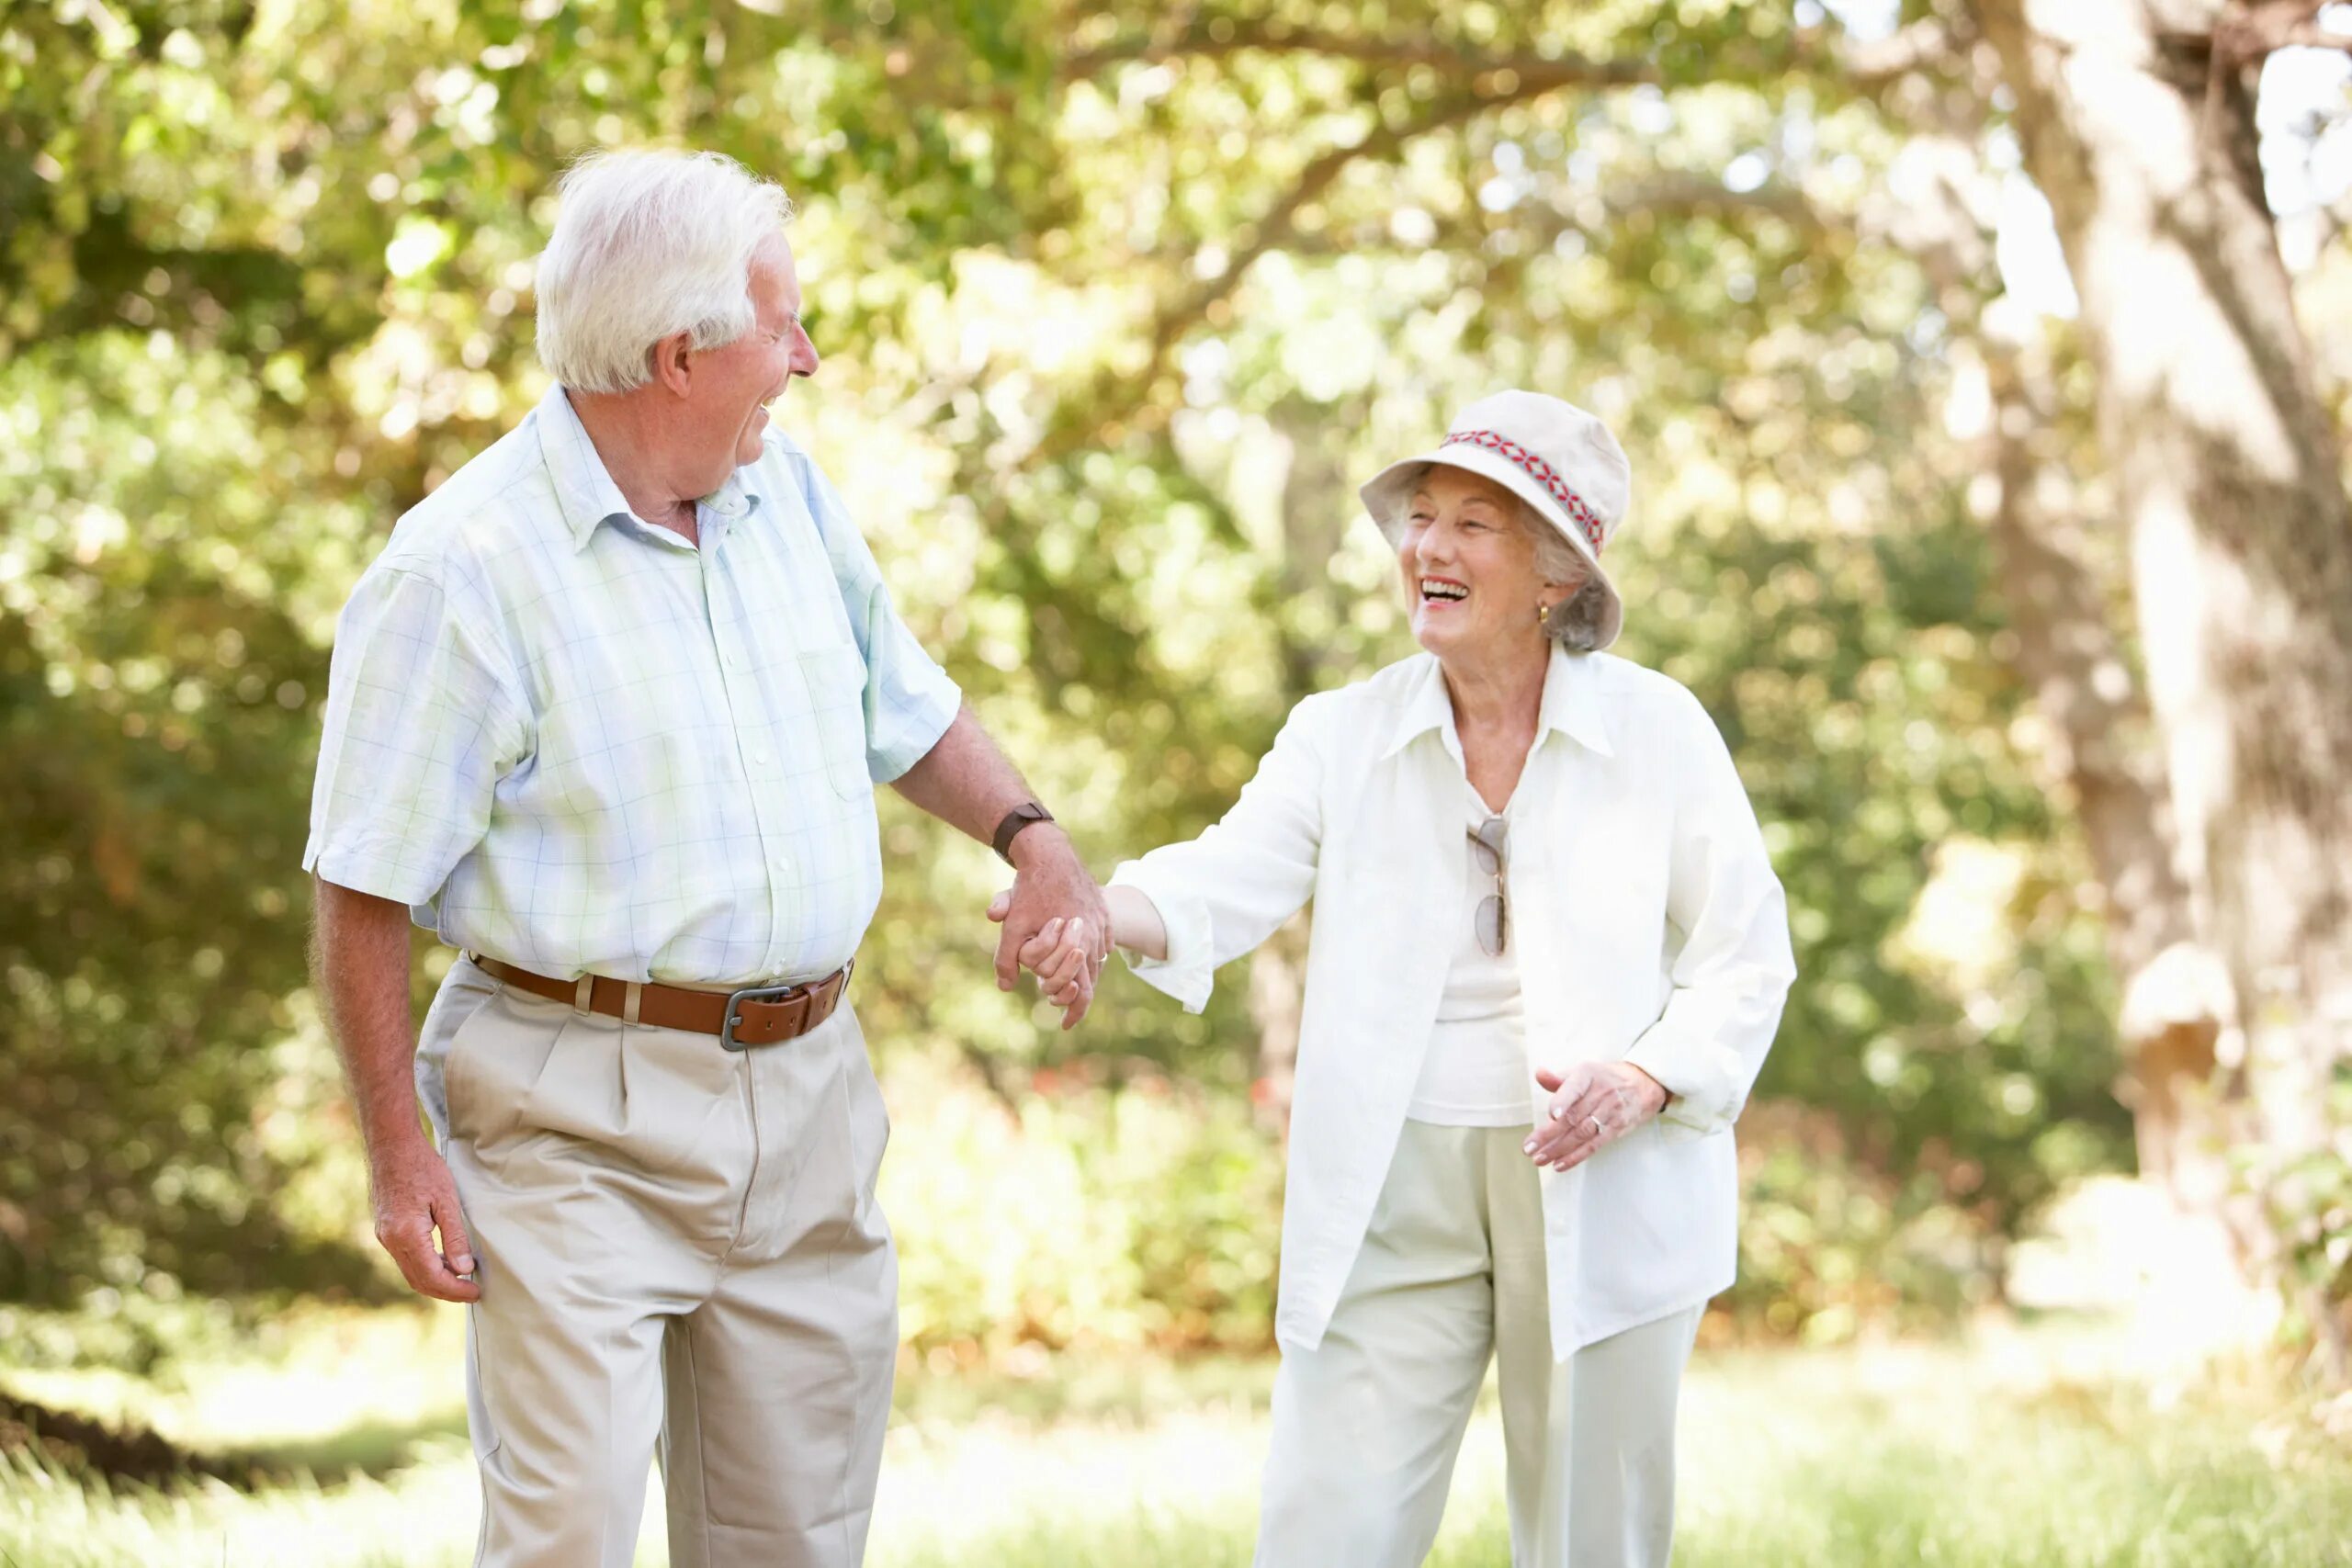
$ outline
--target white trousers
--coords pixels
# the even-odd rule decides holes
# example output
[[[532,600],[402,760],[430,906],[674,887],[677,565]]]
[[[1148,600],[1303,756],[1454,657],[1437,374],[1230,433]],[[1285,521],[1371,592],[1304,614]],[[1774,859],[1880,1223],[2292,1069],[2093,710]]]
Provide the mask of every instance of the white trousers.
[[[650,1463],[662,1461],[673,1568],[852,1568],[863,1558],[888,1415],[897,1341],[895,1252],[873,1190],[888,1127],[860,1031],[848,1007],[800,1039],[729,1054],[714,1036],[631,1025],[501,987],[455,1027],[446,1064],[449,1161],[478,1260],[481,1299],[469,1312],[469,1415],[484,1492],[480,1568],[628,1568],[635,1554]]]
[[[1551,1352],[1543,1217],[1537,1172],[1521,1149],[1529,1129],[1453,1127],[1408,1122],[1362,1249],[1318,1348],[1284,1355],[1275,1388],[1256,1568],[1417,1568],[1438,1532],[1456,1455],[1491,1356],[1498,1358],[1514,1568],[1665,1568],[1673,1535],[1675,1416],[1679,1384],[1703,1305],[1634,1327],[1555,1362]]]

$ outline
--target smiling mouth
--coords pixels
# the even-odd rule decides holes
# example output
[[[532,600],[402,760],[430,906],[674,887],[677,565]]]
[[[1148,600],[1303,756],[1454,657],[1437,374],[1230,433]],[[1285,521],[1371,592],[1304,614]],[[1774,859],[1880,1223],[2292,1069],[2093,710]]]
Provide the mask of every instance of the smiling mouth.
[[[1465,585],[1449,580],[1425,577],[1419,583],[1423,603],[1459,603],[1466,599],[1469,591]]]

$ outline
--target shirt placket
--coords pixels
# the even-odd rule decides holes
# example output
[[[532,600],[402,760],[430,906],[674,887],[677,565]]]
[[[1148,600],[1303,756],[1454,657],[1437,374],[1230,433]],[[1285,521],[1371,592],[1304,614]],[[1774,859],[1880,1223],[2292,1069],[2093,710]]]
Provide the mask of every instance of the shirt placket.
[[[770,978],[782,972],[788,934],[797,931],[796,912],[802,900],[802,871],[789,849],[781,747],[773,715],[774,691],[763,691],[756,678],[758,665],[733,573],[729,569],[728,525],[731,516],[701,507],[701,558],[706,615],[718,656],[732,734],[746,779],[767,889],[768,931],[761,946],[760,978]]]
[[[1562,899],[1578,897],[1606,898],[1605,889],[1566,889],[1562,884],[1562,840],[1577,833],[1574,798],[1563,795],[1564,775],[1574,760],[1564,739],[1547,728],[1539,730],[1511,803],[1511,905],[1522,954],[1558,955],[1520,965],[1530,1043],[1542,1041],[1556,1048],[1576,1029],[1576,1020],[1559,982],[1570,955],[1562,916]],[[1538,1066],[1564,1066],[1566,1061],[1538,1061]]]

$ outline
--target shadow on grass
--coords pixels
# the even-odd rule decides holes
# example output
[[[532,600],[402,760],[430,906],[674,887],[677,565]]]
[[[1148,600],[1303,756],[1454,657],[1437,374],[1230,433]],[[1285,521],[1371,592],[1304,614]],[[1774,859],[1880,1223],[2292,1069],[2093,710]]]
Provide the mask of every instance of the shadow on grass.
[[[175,1483],[208,1481],[249,1493],[306,1482],[323,1487],[363,1478],[378,1480],[465,1441],[468,1433],[463,1411],[446,1412],[413,1422],[364,1422],[313,1439],[208,1452],[182,1446],[144,1427],[109,1425],[75,1413],[0,1393],[0,1454],[12,1454],[59,1475],[103,1481],[108,1487],[167,1488]]]
[[[442,1457],[467,1442],[468,1429],[465,1412],[456,1409],[411,1422],[364,1422],[321,1437],[245,1450],[239,1456],[258,1469],[273,1472],[306,1474],[323,1486],[361,1478],[380,1479],[428,1459]]]

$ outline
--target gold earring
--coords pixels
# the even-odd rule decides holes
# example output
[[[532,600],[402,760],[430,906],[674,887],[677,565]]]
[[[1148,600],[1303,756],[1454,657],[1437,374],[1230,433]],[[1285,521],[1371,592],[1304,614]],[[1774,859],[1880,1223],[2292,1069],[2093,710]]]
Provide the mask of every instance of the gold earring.
[[[1539,600],[1537,605],[1537,620],[1539,625],[1544,624],[1548,618],[1552,606]]]

